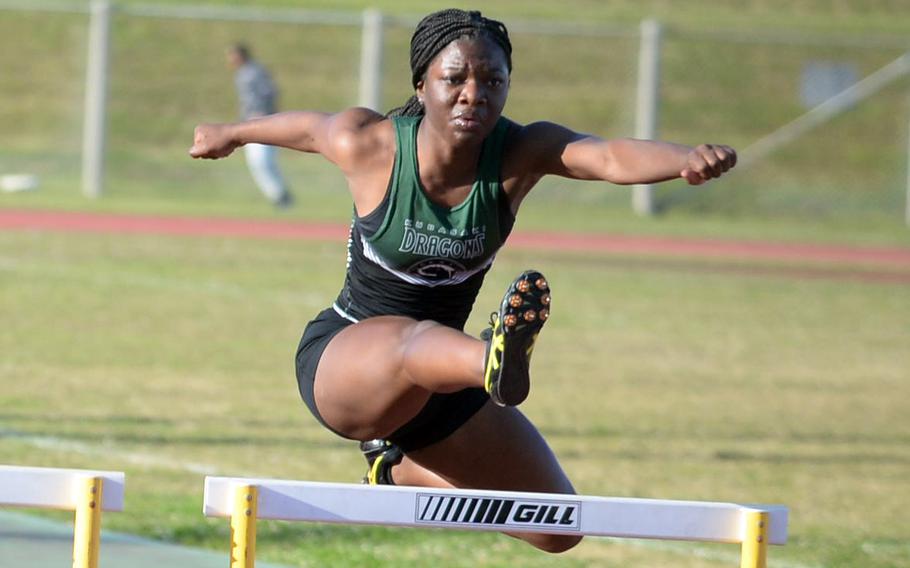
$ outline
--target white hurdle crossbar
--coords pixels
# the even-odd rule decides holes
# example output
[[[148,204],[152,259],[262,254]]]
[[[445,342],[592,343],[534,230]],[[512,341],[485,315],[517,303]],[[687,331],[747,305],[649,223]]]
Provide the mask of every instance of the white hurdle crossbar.
[[[255,563],[256,520],[261,519],[415,527],[601,536],[632,538],[738,543],[742,545],[741,568],[765,568],[768,544],[786,544],[789,512],[785,506],[584,496],[518,492],[361,485],[266,479],[215,477],[205,478],[204,515],[231,518],[231,568],[253,568]]]
[[[97,568],[100,542],[101,511],[123,511],[125,473],[120,472],[12,466],[0,465],[0,505],[7,506],[71,510],[75,511],[73,568]]]

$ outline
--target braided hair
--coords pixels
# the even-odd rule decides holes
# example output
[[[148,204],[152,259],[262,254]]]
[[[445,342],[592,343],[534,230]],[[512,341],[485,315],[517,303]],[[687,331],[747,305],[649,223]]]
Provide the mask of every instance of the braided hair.
[[[479,11],[465,11],[457,9],[446,9],[431,14],[423,18],[416,28],[411,40],[410,49],[410,66],[412,74],[412,86],[416,89],[418,83],[424,79],[428,67],[438,53],[452,42],[463,37],[472,38],[486,37],[501,47],[506,57],[509,73],[512,69],[511,55],[512,49],[506,26],[501,22],[483,17]],[[416,96],[411,96],[405,104],[388,112],[386,116],[420,116],[424,114],[424,108]]]

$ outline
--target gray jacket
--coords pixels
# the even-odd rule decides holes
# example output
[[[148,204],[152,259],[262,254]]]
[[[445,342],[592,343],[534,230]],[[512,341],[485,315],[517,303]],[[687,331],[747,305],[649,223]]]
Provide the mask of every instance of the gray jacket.
[[[237,69],[235,76],[235,83],[240,102],[240,111],[243,119],[277,113],[277,90],[267,70],[261,65],[254,61],[248,61]]]

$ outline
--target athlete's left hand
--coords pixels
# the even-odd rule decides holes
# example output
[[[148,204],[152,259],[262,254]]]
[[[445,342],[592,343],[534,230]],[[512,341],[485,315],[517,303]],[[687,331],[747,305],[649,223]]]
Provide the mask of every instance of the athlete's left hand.
[[[215,159],[227,157],[237,148],[242,145],[234,139],[232,125],[228,124],[199,124],[194,131],[194,142],[188,153],[194,158]]]
[[[735,150],[729,146],[712,144],[702,144],[689,151],[687,158],[687,167],[680,172],[680,177],[686,179],[690,185],[699,185],[707,181],[721,176],[736,164],[737,158]]]

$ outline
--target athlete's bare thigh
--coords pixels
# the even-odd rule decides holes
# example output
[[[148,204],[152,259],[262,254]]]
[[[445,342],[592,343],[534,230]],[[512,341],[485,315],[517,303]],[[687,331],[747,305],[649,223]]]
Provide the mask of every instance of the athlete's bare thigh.
[[[387,436],[416,416],[434,392],[450,392],[482,384],[483,343],[459,331],[431,321],[420,321],[400,316],[382,316],[367,319],[346,328],[332,339],[322,354],[316,373],[314,391],[316,404],[323,419],[335,430],[347,436],[362,440]]]

